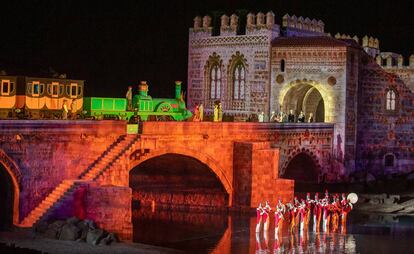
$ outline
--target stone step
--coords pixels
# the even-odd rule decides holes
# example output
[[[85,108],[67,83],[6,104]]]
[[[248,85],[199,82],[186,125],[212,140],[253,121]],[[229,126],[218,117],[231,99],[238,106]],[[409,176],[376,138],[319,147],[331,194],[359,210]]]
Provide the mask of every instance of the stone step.
[[[409,199],[411,200],[408,200],[400,204],[400,205],[405,207],[408,206],[414,206],[414,199]]]
[[[410,214],[414,213],[414,207],[407,207],[403,209],[404,210],[399,211],[399,213]]]

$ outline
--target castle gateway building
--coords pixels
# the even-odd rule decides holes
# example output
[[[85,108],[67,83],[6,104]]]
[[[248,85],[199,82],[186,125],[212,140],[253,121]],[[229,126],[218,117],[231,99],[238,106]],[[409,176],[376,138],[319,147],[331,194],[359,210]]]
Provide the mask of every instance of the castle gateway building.
[[[216,102],[221,101],[225,120],[244,121],[257,118],[263,112],[266,121],[279,112],[292,113],[297,117],[301,111],[305,114],[306,123],[311,115],[314,122],[322,122],[334,124],[334,136],[331,163],[337,180],[349,179],[350,175],[369,173],[375,176],[411,173],[414,169],[414,55],[410,56],[405,65],[402,55],[390,52],[380,52],[378,39],[366,36],[361,41],[355,36],[337,34],[333,37],[324,31],[324,23],[314,19],[285,15],[282,20],[282,25],[276,25],[274,12],[247,14],[245,22],[240,22],[238,15],[221,16],[219,29],[213,29],[210,16],[195,17],[193,26],[189,32],[188,84],[188,107],[193,108],[198,104],[203,104],[207,114],[211,113]],[[245,23],[245,29],[239,26]]]

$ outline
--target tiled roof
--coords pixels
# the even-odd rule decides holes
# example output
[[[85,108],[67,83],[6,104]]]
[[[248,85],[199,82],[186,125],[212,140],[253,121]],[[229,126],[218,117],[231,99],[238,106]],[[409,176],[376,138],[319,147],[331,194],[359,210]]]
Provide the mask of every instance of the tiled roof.
[[[337,39],[327,36],[309,36],[307,37],[279,37],[273,40],[272,45],[274,47],[307,47],[305,46],[314,47],[360,47],[354,40],[350,39]]]

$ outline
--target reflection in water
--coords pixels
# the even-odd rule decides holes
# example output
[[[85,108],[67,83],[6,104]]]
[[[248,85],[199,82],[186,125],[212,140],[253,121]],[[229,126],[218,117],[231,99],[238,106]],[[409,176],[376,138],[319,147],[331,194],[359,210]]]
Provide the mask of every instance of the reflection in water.
[[[134,241],[144,243],[163,246],[184,251],[188,253],[239,253],[243,254],[258,253],[354,253],[405,253],[412,248],[410,240],[414,234],[414,218],[406,217],[399,218],[383,216],[362,215],[354,213],[350,213],[346,234],[344,228],[335,232],[330,231],[324,232],[313,232],[313,227],[295,230],[291,234],[287,225],[275,235],[274,223],[270,225],[269,231],[256,233],[256,218],[248,216],[204,213],[197,213],[189,211],[181,212],[141,210],[133,212],[134,220]]]

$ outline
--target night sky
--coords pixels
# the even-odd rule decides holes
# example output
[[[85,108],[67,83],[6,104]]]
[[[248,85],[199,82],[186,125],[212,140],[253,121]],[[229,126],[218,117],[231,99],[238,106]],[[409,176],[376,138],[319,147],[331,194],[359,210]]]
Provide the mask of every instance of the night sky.
[[[376,37],[380,40],[381,50],[402,53],[406,58],[414,52],[414,1],[407,0],[381,1],[298,0],[248,1],[225,0],[195,1],[186,0],[166,1],[101,1],[100,3],[92,1],[65,1],[9,1],[1,6],[0,68],[10,74],[49,76],[50,67],[59,73],[66,73],[69,78],[86,80],[86,96],[124,97],[127,85],[136,85],[141,80],[147,80],[150,85],[150,94],[155,97],[172,97],[174,93],[173,80],[182,80],[186,83],[187,75],[188,28],[192,26],[194,16],[207,14],[219,16],[223,13],[230,15],[237,10],[241,11],[264,12],[271,10],[276,14],[276,23],[281,24],[281,17],[286,13],[323,20],[325,24],[325,31],[334,35],[338,32],[361,37],[366,34]]]

